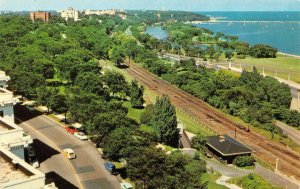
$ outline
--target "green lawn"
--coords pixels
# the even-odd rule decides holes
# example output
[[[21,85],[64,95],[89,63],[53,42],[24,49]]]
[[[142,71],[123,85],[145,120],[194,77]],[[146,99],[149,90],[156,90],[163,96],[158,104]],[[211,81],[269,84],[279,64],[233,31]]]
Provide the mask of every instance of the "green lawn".
[[[195,134],[200,134],[200,133],[205,136],[207,136],[215,134],[211,129],[210,131],[207,127],[203,127],[205,126],[198,122],[197,122],[187,115],[181,111],[180,112],[177,108],[176,115],[177,113],[177,118],[183,123],[184,127],[186,130]]]
[[[254,174],[250,174],[248,175],[243,177],[231,179],[229,182],[237,185],[243,188],[252,189],[279,189],[282,187],[273,186],[268,182],[258,175]]]
[[[144,111],[144,109],[136,109],[131,107],[131,103],[128,101],[127,101],[123,103],[123,106],[127,108],[128,108],[128,112],[127,116],[130,118],[134,119],[135,120],[139,123],[141,123],[140,117],[141,115]]]
[[[245,59],[236,59],[236,62],[242,64],[242,69],[244,66],[248,66],[244,68],[251,70],[251,67],[255,66],[258,68],[259,72],[262,72],[263,68],[264,68],[266,74],[271,74],[269,75],[275,76],[276,70],[277,72],[277,76],[287,80],[290,74],[290,80],[300,83],[300,60],[299,58],[291,57],[284,55],[279,55],[281,54],[277,55],[277,58],[266,58],[258,59],[250,57],[248,57]]]
[[[204,182],[208,182],[208,189],[228,189],[228,188],[222,185],[220,185],[215,182],[221,175],[217,173],[213,174],[206,173],[202,175],[201,178],[201,182],[204,183]]]

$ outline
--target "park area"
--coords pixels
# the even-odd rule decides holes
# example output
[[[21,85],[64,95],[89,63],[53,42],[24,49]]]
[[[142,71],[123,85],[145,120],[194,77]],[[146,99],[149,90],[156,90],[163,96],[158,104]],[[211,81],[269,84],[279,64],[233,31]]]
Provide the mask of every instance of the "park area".
[[[250,57],[248,57],[244,59],[236,59],[232,66],[236,67],[240,67],[240,65],[243,69],[250,70],[251,70],[254,65],[258,70],[258,71],[262,73],[263,69],[266,74],[279,77],[283,79],[289,80],[289,79],[295,82],[300,83],[300,58],[293,57],[280,54],[279,55],[278,53],[277,58],[263,58],[259,59]]]

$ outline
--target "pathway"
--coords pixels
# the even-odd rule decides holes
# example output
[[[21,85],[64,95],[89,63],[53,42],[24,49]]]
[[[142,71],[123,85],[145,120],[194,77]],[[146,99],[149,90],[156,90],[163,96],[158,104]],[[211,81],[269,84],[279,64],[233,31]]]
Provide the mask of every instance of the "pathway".
[[[289,138],[290,138],[295,142],[300,145],[300,130],[297,129],[282,122],[278,121],[275,122],[277,123],[275,123],[277,127],[281,128],[283,131],[283,133],[287,134]]]

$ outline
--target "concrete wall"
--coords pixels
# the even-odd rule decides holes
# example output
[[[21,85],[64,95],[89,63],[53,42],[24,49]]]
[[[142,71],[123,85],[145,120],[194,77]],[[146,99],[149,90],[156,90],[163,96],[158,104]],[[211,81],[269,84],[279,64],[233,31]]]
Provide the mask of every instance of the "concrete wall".
[[[3,113],[3,118],[11,123],[14,123],[14,111],[13,104],[5,104],[3,107],[3,103],[1,107],[0,105],[0,111],[4,112]]]

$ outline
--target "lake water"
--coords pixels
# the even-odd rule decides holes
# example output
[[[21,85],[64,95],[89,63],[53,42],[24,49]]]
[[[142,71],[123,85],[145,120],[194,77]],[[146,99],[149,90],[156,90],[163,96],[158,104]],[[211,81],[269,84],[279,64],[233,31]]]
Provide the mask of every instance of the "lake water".
[[[233,22],[231,23],[218,23],[196,24],[197,27],[203,27],[211,30],[215,32],[221,32],[228,35],[233,35],[238,36],[240,40],[245,41],[253,45],[259,43],[268,44],[275,47],[282,52],[291,54],[300,55],[300,12],[202,12],[201,14],[208,15],[212,17],[217,17],[221,20],[228,21],[270,21],[268,22],[260,22],[248,23],[244,22],[238,23]],[[275,21],[283,21],[281,22],[273,22]]]
[[[252,45],[261,43],[270,45],[275,47],[282,52],[291,54],[300,55],[300,12],[199,12],[200,14],[204,14],[213,17],[217,17],[221,20],[228,21],[268,21],[270,22],[243,23],[245,22],[237,23],[233,22],[231,23],[214,23],[196,24],[197,27],[201,27],[209,29],[215,32],[221,32],[227,35],[233,35],[238,36],[240,40],[248,42]],[[148,27],[145,32],[159,39],[164,39],[168,36],[166,31],[164,31],[161,27],[157,26],[158,27]],[[282,21],[280,22],[273,22],[275,21]]]
[[[166,31],[159,26],[155,26],[151,27],[147,27],[146,31],[144,32],[158,39],[163,40],[167,38],[168,36],[168,35],[167,31]]]

